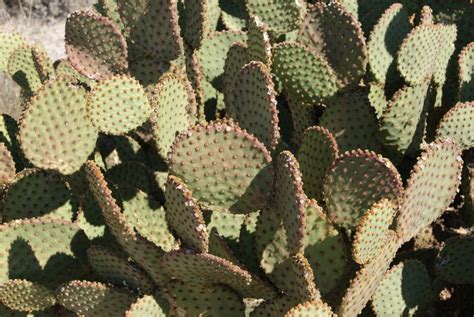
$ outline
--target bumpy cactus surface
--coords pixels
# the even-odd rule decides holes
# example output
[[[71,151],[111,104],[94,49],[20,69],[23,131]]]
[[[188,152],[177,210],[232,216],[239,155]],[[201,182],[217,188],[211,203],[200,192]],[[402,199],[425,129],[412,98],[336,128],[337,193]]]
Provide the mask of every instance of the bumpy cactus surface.
[[[8,73],[21,89],[18,121],[3,113],[0,123],[0,316],[84,316],[88,317],[201,316],[295,317],[300,316],[472,316],[474,283],[474,178],[474,6],[467,1],[392,0],[98,0],[92,9],[70,13],[66,23],[65,47],[67,58],[52,62],[40,44],[29,43],[19,34],[0,33],[0,71]]]

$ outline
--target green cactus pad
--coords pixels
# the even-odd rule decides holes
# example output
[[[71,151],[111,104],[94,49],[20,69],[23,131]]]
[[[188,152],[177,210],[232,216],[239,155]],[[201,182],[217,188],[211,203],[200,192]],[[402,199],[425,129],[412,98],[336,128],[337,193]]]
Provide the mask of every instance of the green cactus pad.
[[[260,17],[256,16],[250,18],[247,23],[248,35],[248,56],[251,61],[259,61],[266,65],[267,67],[271,67],[272,58],[270,37],[268,33],[268,26],[261,22]]]
[[[425,134],[426,124],[426,114],[428,105],[427,98],[429,84],[429,80],[413,86],[405,86],[395,93],[382,115],[380,119],[380,130],[379,138],[387,149],[395,155],[400,156],[406,154],[412,155],[418,151]]]
[[[208,237],[209,243],[208,249],[208,253],[224,259],[236,264],[239,263],[239,259],[236,257],[224,238],[219,235],[217,230],[214,228],[210,230]]]
[[[202,286],[216,284],[224,284],[238,291],[245,290],[252,280],[250,273],[242,269],[238,266],[224,259],[208,254],[202,253],[198,253],[188,250],[180,250],[167,253],[163,256],[158,264],[163,272],[168,275],[189,284]]]
[[[114,165],[107,170],[106,174],[106,178],[118,187],[123,199],[127,200],[132,198],[140,191],[147,193],[151,193],[152,191],[151,173],[147,167],[141,163],[132,161],[126,161],[126,162]]]
[[[334,71],[324,58],[319,55],[316,51],[302,44],[291,42],[283,42],[273,46],[273,70],[287,92],[291,97],[310,105],[316,104],[324,99],[332,96],[336,93],[338,88],[336,75]]]
[[[387,234],[389,228],[393,221],[396,211],[396,206],[390,200],[382,199],[381,201],[376,203],[368,210],[364,214],[361,218],[358,225],[353,239],[352,252],[354,261],[362,265],[366,264],[373,260],[384,246],[384,238]]]
[[[241,127],[245,129],[250,133],[257,137],[268,149],[273,150],[278,144],[280,137],[278,122],[279,122],[275,89],[269,69],[262,62],[251,62],[243,67],[237,75],[239,84],[234,86],[233,92],[232,103],[226,105],[226,114],[237,121]]]
[[[146,0],[117,0],[118,10],[125,26],[124,33],[127,37],[130,47],[135,51],[135,55],[141,56],[145,55],[154,56],[155,60],[162,62],[177,59],[181,53],[183,44],[178,23],[178,18],[177,1],[167,0],[152,1]]]
[[[453,52],[454,48],[454,42],[456,38],[456,26],[432,25],[422,25],[415,27],[403,41],[399,49],[397,56],[397,68],[408,83],[415,84],[423,82],[425,79],[435,75],[435,80],[438,84],[443,83],[447,65],[450,56]]]
[[[459,91],[459,95],[460,101],[465,101],[474,100],[474,42],[471,42],[463,48],[459,56],[458,61],[460,85]]]
[[[134,301],[134,298],[132,294],[106,284],[96,282],[82,281],[75,280],[61,286],[56,292],[56,297],[60,305],[78,314],[92,317],[115,316],[123,316]]]
[[[419,15],[419,24],[422,25],[428,25],[433,24],[433,11],[430,6],[426,5],[424,5],[421,9]]]
[[[92,161],[86,162],[86,174],[93,197],[96,199],[102,211],[103,216],[108,228],[109,228],[119,244],[129,253],[130,257],[134,259],[150,276],[156,284],[163,285],[167,281],[156,264],[163,253],[161,249],[138,234],[128,220],[117,203],[110,190],[99,167]]]
[[[219,18],[220,12],[218,1],[214,0],[184,0],[184,4],[185,8],[183,18],[184,23],[185,21],[185,26],[182,31],[183,32],[183,36],[187,43],[193,48],[199,48],[203,39],[216,29],[216,23]]]
[[[176,136],[180,132],[187,130],[195,122],[196,108],[196,102],[193,91],[190,84],[186,78],[173,74],[169,74],[161,77],[159,82],[153,91],[152,102],[153,111],[151,116],[152,130],[154,136],[154,140],[159,153],[164,158],[166,158],[172,146]]]
[[[409,240],[414,236],[422,229],[441,216],[441,215],[451,203],[458,190],[461,177],[462,162],[460,146],[448,139],[443,141],[439,140],[429,145],[423,153],[414,167],[408,180],[397,220],[397,225],[396,229],[398,234],[404,242]]]
[[[305,5],[302,1],[298,0],[293,1],[277,0],[246,0],[247,13],[248,12],[250,16],[257,16],[268,26],[270,31],[277,34],[283,34],[298,29],[302,20],[302,17],[304,13]]]
[[[118,286],[125,286],[129,288],[134,289],[141,293],[147,293],[153,290],[154,286],[149,277],[124,257],[110,250],[100,246],[93,246],[89,248],[87,252],[89,263],[94,271],[100,279],[114,284]]]
[[[411,29],[407,10],[399,3],[395,3],[385,10],[370,34],[367,45],[368,49],[369,65],[371,72],[377,81],[382,84],[397,79],[396,60],[396,54],[404,38],[407,36]]]
[[[123,201],[123,213],[127,220],[141,236],[167,252],[172,250],[176,244],[176,240],[169,230],[167,225],[165,211],[162,205],[150,195],[149,195],[139,190],[134,197]]]
[[[8,72],[12,77],[16,83],[21,86],[28,97],[38,91],[42,84],[41,78],[39,73],[36,67],[35,62],[33,56],[33,48],[28,45],[23,45],[14,50],[9,57],[8,62]]]
[[[94,85],[88,97],[87,108],[88,115],[93,124],[102,132],[117,135],[126,133],[138,127],[148,119],[151,113],[151,108],[145,92],[142,86],[134,79],[127,76],[121,75],[108,78]]]
[[[87,246],[87,238],[77,225],[63,220],[34,218],[33,219],[17,220],[0,225],[0,236],[1,246],[0,257],[1,261],[0,270],[0,281],[4,282],[11,278],[27,279],[31,281],[40,283],[48,287],[55,287],[74,276],[82,275],[83,269],[81,260]],[[54,268],[50,267],[53,263]]]
[[[297,156],[299,161],[302,174],[302,178],[304,186],[304,191],[309,198],[314,198],[321,202],[323,198],[323,186],[324,178],[328,169],[339,154],[339,149],[335,137],[325,128],[318,126],[314,126],[307,129],[304,134],[301,143]]]
[[[250,315],[252,317],[278,317],[283,316],[292,308],[299,304],[299,301],[287,295],[281,295],[276,298],[270,301],[266,301],[261,304],[256,308],[254,310]]]
[[[129,69],[130,73],[134,78],[138,80],[145,90],[148,96],[151,98],[151,93],[162,76],[169,71],[171,67],[169,63],[159,63],[151,57],[142,57],[130,62]]]
[[[358,224],[360,218],[373,204],[384,198],[397,202],[403,190],[401,178],[395,166],[388,160],[373,152],[358,150],[347,152],[334,161],[326,176],[324,187],[324,195],[328,214],[332,221],[337,224],[348,229],[355,229]]]
[[[378,120],[380,120],[384,112],[388,105],[388,102],[385,95],[384,87],[376,83],[370,83],[369,88],[368,96],[369,102],[372,107],[375,111]]]
[[[125,27],[121,19],[120,14],[118,10],[118,5],[117,0],[98,0],[98,4],[102,7],[104,15],[114,22],[121,32],[123,32]]]
[[[85,234],[91,241],[95,239],[100,239],[104,237],[106,228],[105,222],[102,215],[100,207],[94,199],[85,201],[80,208],[76,213],[75,223],[83,230]]]
[[[174,230],[187,246],[195,248],[202,252],[208,252],[208,246],[209,244],[208,235],[202,212],[197,201],[193,197],[191,192],[186,185],[177,177],[173,176],[169,176],[166,185],[165,197],[166,199],[166,218],[171,228]]]
[[[346,290],[341,303],[338,309],[338,315],[354,317],[358,316],[376,291],[391,263],[400,245],[399,239],[394,232],[390,231],[391,233],[386,236],[384,242],[384,247],[379,253],[376,258],[360,269],[355,276],[350,282],[349,286]]]
[[[273,205],[277,216],[285,221],[283,221],[287,237],[288,250],[290,254],[296,254],[302,250],[304,243],[304,236],[306,224],[306,218],[305,207],[307,198],[303,190],[302,176],[298,162],[292,153],[288,151],[283,151],[278,157],[276,165],[275,190]]]
[[[291,122],[288,123],[292,125],[293,130],[292,131],[291,141],[296,145],[301,145],[302,140],[304,133],[308,128],[317,124],[317,121],[315,117],[315,108],[296,98],[290,96],[286,96],[287,101],[289,110],[291,115]],[[285,130],[283,125],[282,133]],[[290,131],[292,127],[288,127]]]
[[[15,176],[16,169],[15,168],[15,163],[11,154],[6,144],[0,142],[0,186],[5,185],[11,182]]]
[[[378,125],[376,115],[374,110],[371,106],[367,97],[364,93],[358,91],[354,92],[344,93],[336,96],[328,105],[320,119],[319,124],[329,130],[335,137],[341,152],[359,149],[364,149],[374,151],[380,154],[381,150],[381,146],[377,137],[378,131]]]
[[[8,70],[8,60],[10,56],[14,51],[22,46],[27,44],[26,40],[21,35],[17,33],[7,34],[3,32],[0,32],[0,71],[7,72]]]
[[[196,52],[196,54],[204,76],[206,80],[213,84],[218,90],[222,90],[222,76],[224,71],[225,59],[229,49],[234,42],[245,42],[247,37],[245,33],[237,31],[222,31],[213,33],[203,40],[200,48]]]
[[[173,301],[177,306],[177,311],[187,316],[202,316],[206,315],[211,316],[218,316],[241,317],[244,313],[244,306],[241,297],[229,288],[224,286],[196,287],[180,281],[174,281],[167,287]]]
[[[288,311],[283,317],[303,317],[307,316],[324,317],[332,317],[336,315],[332,311],[330,306],[323,302],[319,300],[312,300],[314,301],[309,301],[299,304]]]
[[[272,281],[281,291],[289,296],[294,298],[299,301],[307,301],[320,299],[320,295],[314,282],[314,277],[312,269],[304,255],[300,253],[297,254],[288,258],[284,261],[276,266],[274,270],[269,277]]]
[[[57,174],[34,169],[26,169],[19,173],[11,184],[7,188],[3,200],[3,221],[7,222],[16,219],[31,218],[44,216],[71,221],[73,217],[74,206],[75,202],[72,194],[62,178]]]
[[[41,81],[44,82],[54,77],[55,71],[53,64],[47,53],[42,45],[38,44],[32,48],[32,55],[35,66]]]
[[[237,31],[243,30],[246,26],[246,23],[248,19],[248,15],[246,9],[245,0],[232,0],[228,1],[224,1],[219,3],[221,10],[221,20],[226,29]]]
[[[270,193],[273,176],[269,165],[271,158],[265,147],[254,137],[243,130],[236,124],[231,121],[218,121],[207,124],[198,125],[179,135],[174,144],[169,156],[170,174],[180,177],[189,187],[200,204],[215,211],[226,210],[237,213],[246,213],[256,211],[265,205]],[[216,178],[209,178],[209,175],[216,175]],[[212,159],[203,159],[207,157]]]
[[[437,273],[445,282],[456,284],[471,284],[474,280],[474,275],[471,268],[474,263],[474,257],[472,256],[474,248],[474,238],[471,234],[470,236],[464,236],[453,238],[447,241],[446,245],[441,251],[437,259],[436,268]]]
[[[164,317],[168,316],[169,306],[167,302],[157,296],[146,295],[136,300],[126,312],[124,317]]]
[[[423,309],[427,307],[431,302],[433,296],[431,286],[431,281],[425,265],[417,260],[408,260],[398,264],[385,273],[384,277],[373,296],[372,301],[372,307],[377,316],[387,315],[394,316],[401,316],[405,314],[408,316],[423,313]]]
[[[298,41],[307,46],[312,47],[315,51],[326,59],[337,74],[340,86],[344,87],[348,85],[357,85],[365,72],[367,64],[367,50],[361,25],[353,15],[346,11],[344,7],[337,1],[333,1],[326,5],[324,2],[317,3],[309,9],[301,26],[298,36]]]
[[[238,240],[240,235],[241,229],[244,224],[246,217],[253,214],[233,214],[225,211],[223,212],[210,212],[210,217],[208,211],[207,216],[208,220],[207,223],[207,227],[208,231],[215,229],[219,235],[225,238],[233,240]]]
[[[0,284],[0,300],[4,305],[13,310],[24,312],[32,312],[44,310],[55,305],[56,301],[53,291],[41,285],[25,280],[14,279]]]
[[[70,174],[79,170],[95,147],[97,136],[97,131],[89,121],[86,114],[86,93],[84,89],[70,85],[66,79],[59,78],[44,85],[32,99],[23,113],[20,122],[19,138],[21,147],[26,158],[39,168],[58,170],[61,174]]]
[[[123,72],[128,68],[127,53],[127,45],[124,38],[115,24],[109,19],[87,11],[78,11],[69,15],[66,24],[66,33],[65,37],[66,47],[66,53],[71,64],[77,71],[91,79],[99,80],[114,74]]]
[[[250,60],[248,56],[248,48],[244,43],[240,42],[235,42],[229,49],[227,53],[224,67],[223,80],[223,90],[225,101],[226,108],[236,108],[233,98],[234,98],[234,91],[236,87],[235,82],[238,78],[241,68],[245,66]]]
[[[470,102],[458,103],[446,113],[439,124],[437,131],[437,138],[450,138],[456,141],[460,145],[462,149],[468,149],[474,146],[474,101]]]
[[[92,86],[95,81],[90,79],[87,77],[81,74],[75,69],[73,67],[70,62],[66,59],[61,59],[55,63],[56,67],[55,69],[56,75],[56,77],[70,78],[71,80],[69,81],[73,82],[77,81],[83,83],[88,86]]]

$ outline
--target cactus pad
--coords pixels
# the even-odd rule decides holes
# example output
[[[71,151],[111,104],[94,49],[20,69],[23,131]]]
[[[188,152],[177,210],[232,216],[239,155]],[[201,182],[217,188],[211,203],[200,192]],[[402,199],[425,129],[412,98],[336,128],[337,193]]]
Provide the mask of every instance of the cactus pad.
[[[81,257],[85,251],[83,247],[87,247],[87,240],[84,234],[77,225],[62,220],[34,218],[23,220],[17,220],[0,225],[0,234],[1,248],[0,257],[1,261],[0,270],[0,281],[3,282],[11,278],[27,279],[48,286],[55,287],[75,275],[81,274],[82,268]],[[54,261],[54,270],[46,269],[49,261]]]
[[[225,58],[227,55],[229,49],[234,42],[245,42],[247,37],[245,33],[237,31],[222,31],[210,34],[202,43],[200,48],[196,51],[196,55],[202,70],[202,72],[206,80],[213,84],[219,91],[222,87],[222,75],[224,71]]]
[[[57,290],[56,295],[59,304],[75,313],[92,317],[115,316],[123,316],[125,312],[134,301],[133,295],[114,287],[102,283],[76,280],[63,285]]]
[[[178,281],[173,281],[168,287],[171,296],[173,301],[177,306],[177,310],[188,316],[200,316],[204,315],[215,316],[220,316],[239,317],[244,315],[244,306],[241,297],[229,288],[224,286],[196,287],[192,287],[189,283],[185,283]]]
[[[461,101],[474,100],[474,42],[471,42],[463,48],[459,56],[458,62],[459,66],[460,89],[459,96]]]
[[[339,154],[338,146],[334,137],[327,129],[319,126],[314,126],[307,129],[304,133],[298,153],[298,158],[300,165],[305,192],[308,197],[317,199],[320,202],[323,198],[322,194],[324,178],[328,169]]]
[[[301,22],[305,4],[298,0],[293,1],[277,0],[246,0],[247,10],[250,16],[259,16],[262,20],[262,22],[268,25],[270,31],[279,34],[286,33],[297,29]]]
[[[113,76],[102,81],[93,86],[92,90],[88,97],[87,108],[88,115],[93,124],[102,132],[110,134],[123,134],[143,124],[149,117],[151,112],[151,108],[144,90],[137,80],[127,76]]]
[[[388,105],[388,102],[385,95],[384,87],[378,84],[374,83],[370,83],[369,88],[368,97],[370,104],[375,111],[378,120],[382,117],[383,113]]]
[[[151,118],[152,126],[152,130],[157,148],[160,155],[166,159],[175,138],[178,133],[188,129],[194,120],[196,112],[196,101],[191,87],[187,79],[173,74],[169,74],[161,77],[159,82],[153,91],[152,104],[153,109]]]
[[[304,236],[306,224],[306,219],[305,206],[307,198],[303,190],[302,176],[298,162],[292,153],[288,151],[283,151],[278,157],[276,168],[274,204],[278,217],[283,220],[288,242],[288,250],[290,254],[295,254],[303,249],[304,242]]]
[[[438,138],[450,138],[458,142],[462,149],[466,149],[474,147],[474,101],[470,102],[460,103],[457,104],[445,114],[438,126],[437,135]]]
[[[398,238],[395,233],[391,231],[391,234],[387,235],[384,240],[384,248],[378,253],[377,257],[359,270],[351,281],[349,286],[346,290],[338,310],[338,315],[343,316],[358,316],[376,291],[392,261],[400,244]]]
[[[183,29],[183,34],[184,38],[189,45],[194,48],[199,48],[200,45],[203,39],[209,35],[216,27],[215,22],[219,17],[219,7],[216,0],[185,0],[184,3],[185,8],[183,18],[186,25]]]
[[[272,175],[269,164],[272,159],[264,146],[254,137],[243,130],[236,124],[231,121],[218,121],[207,124],[196,126],[183,133],[177,138],[169,155],[170,174],[180,177],[189,187],[200,204],[215,211],[228,209],[233,212],[240,213],[246,213],[255,211],[264,205],[269,197],[272,180]],[[215,174],[215,179],[208,177]]]
[[[431,302],[432,298],[431,281],[426,268],[423,263],[416,260],[408,260],[398,264],[385,273],[385,275],[372,298],[372,306],[374,311],[378,316],[383,315],[400,316],[404,314],[411,316],[422,313],[424,308]]]
[[[319,55],[315,50],[301,44],[292,42],[283,42],[273,46],[273,71],[280,81],[291,97],[308,104],[313,105],[335,94],[338,88],[336,75],[334,71],[324,58]]]
[[[329,130],[335,137],[341,152],[359,149],[364,149],[374,151],[380,154],[381,150],[380,142],[377,137],[378,129],[378,125],[375,112],[370,105],[367,96],[359,92],[350,92],[338,95],[330,102],[328,102],[328,107],[324,111],[319,123],[323,127]]]
[[[39,217],[44,216],[71,221],[73,217],[74,203],[72,194],[70,190],[62,179],[58,174],[32,169],[26,169],[19,173],[8,187],[5,194],[3,202],[3,219],[5,222],[17,219]]]
[[[10,280],[1,284],[0,285],[0,301],[6,306],[11,309],[23,312],[31,312],[40,311],[52,307],[56,302],[54,292],[43,286],[26,280]]]
[[[263,23],[261,22],[260,17],[256,16],[250,18],[247,23],[248,33],[248,52],[249,60],[254,61],[259,61],[266,65],[267,67],[271,67],[272,58],[270,38],[268,32],[268,27]]]
[[[332,317],[336,315],[332,311],[330,306],[323,302],[319,300],[312,300],[314,301],[309,301],[299,304],[288,311],[283,317],[303,317],[307,316],[328,317]]]
[[[252,312],[250,316],[255,317],[267,317],[272,316],[270,317],[284,316],[290,309],[299,304],[299,301],[289,296],[285,295],[281,295],[276,298],[270,301],[266,301],[261,304]]]
[[[143,0],[117,0],[118,10],[125,26],[124,33],[127,37],[129,45],[133,50],[136,55],[141,56],[145,55],[154,56],[155,60],[162,62],[166,61],[170,61],[178,58],[182,50],[183,43],[180,35],[180,29],[178,23],[178,18],[177,1],[169,0],[159,0],[155,1]]]
[[[380,132],[379,136],[382,142],[387,149],[396,155],[411,154],[416,152],[419,148],[425,133],[426,126],[427,96],[429,85],[429,80],[413,86],[405,86],[395,93],[392,99],[383,113],[380,122]]]
[[[403,241],[408,241],[422,229],[441,216],[441,215],[451,203],[458,190],[461,174],[462,165],[461,150],[457,144],[450,140],[433,142],[423,153],[414,167],[408,180],[397,220],[397,232]]]
[[[384,239],[394,218],[396,211],[396,207],[391,201],[384,199],[379,202],[375,203],[369,210],[364,213],[360,220],[354,235],[352,250],[354,260],[361,265],[367,264],[376,257],[379,252],[383,247]]]
[[[470,269],[474,263],[474,257],[472,256],[474,248],[474,238],[471,234],[470,236],[458,237],[450,239],[440,253],[437,260],[436,269],[439,276],[446,282],[456,284],[469,284],[474,282],[474,275],[471,269]]]
[[[226,58],[224,67],[223,82],[223,90],[225,101],[226,108],[236,108],[233,100],[234,96],[235,82],[238,78],[241,68],[245,66],[250,61],[248,55],[248,48],[244,43],[240,42],[236,42],[228,50]]]
[[[154,286],[150,278],[132,263],[122,256],[112,251],[100,246],[92,246],[87,251],[89,263],[96,274],[103,280],[119,286],[125,285],[125,286],[136,290],[142,293],[147,293],[153,290]]]
[[[397,68],[408,83],[413,84],[421,83],[427,78],[435,74],[436,83],[444,83],[444,78],[448,61],[454,49],[454,42],[456,38],[456,26],[434,25],[429,24],[415,27],[403,41],[399,49],[397,57]]]
[[[170,226],[183,240],[186,245],[193,247],[202,252],[208,252],[208,235],[204,221],[202,212],[197,201],[193,197],[191,192],[186,185],[177,177],[173,176],[169,176],[166,185],[165,197],[166,199],[166,218]]]
[[[14,50],[9,57],[8,62],[8,72],[12,77],[18,85],[19,85],[23,88],[28,97],[31,94],[36,93],[42,84],[41,78],[39,73],[36,67],[35,62],[33,56],[33,48],[28,45],[23,45]]]
[[[345,10],[345,9],[338,1],[333,1],[326,5],[324,2],[317,3],[308,10],[298,36],[298,41],[303,44],[313,48],[317,53],[326,58],[331,66],[337,74],[339,83],[343,87],[349,85],[357,85],[365,72],[367,64],[367,50],[363,33],[360,24],[354,16]]]
[[[242,269],[236,265],[224,259],[208,254],[195,253],[188,250],[180,250],[167,253],[160,260],[159,265],[164,273],[170,276],[189,284],[196,285],[201,285],[224,284],[229,286],[238,291],[246,289],[253,279],[250,273]]]
[[[22,46],[27,44],[26,40],[18,33],[6,34],[4,32],[0,32],[0,71],[7,72],[8,70],[8,60],[11,54],[18,48]]]
[[[92,12],[82,11],[71,13],[66,22],[66,33],[65,37],[66,45],[66,52],[71,65],[80,73],[92,79],[98,80],[117,73],[121,73],[125,71],[128,65],[127,56],[127,45],[124,38],[116,26],[112,21],[105,17],[100,16]]]
[[[403,40],[409,33],[411,28],[407,11],[400,3],[395,3],[386,9],[370,34],[367,46],[368,47],[369,65],[371,71],[377,81],[382,84],[397,78],[396,61],[396,54]]]
[[[384,198],[394,201],[397,201],[403,190],[401,178],[397,170],[390,161],[372,152],[359,150],[347,152],[334,161],[326,176],[324,187],[324,195],[329,216],[333,222],[349,229],[355,229],[361,216],[375,203]]]
[[[86,112],[86,93],[84,89],[70,85],[66,79],[60,78],[45,84],[27,106],[22,115],[19,134],[20,144],[24,154],[35,166],[46,169],[54,169],[64,174],[70,174],[79,170],[95,147],[97,136],[97,131],[89,121]]]
[[[269,149],[273,149],[277,146],[280,136],[279,132],[276,94],[270,72],[266,66],[260,62],[251,62],[243,67],[239,72],[237,76],[239,84],[234,86],[232,101],[226,108],[227,115],[236,120],[240,126],[255,136]]]
[[[8,183],[12,181],[15,176],[16,169],[15,168],[15,163],[11,154],[8,148],[5,144],[0,142],[0,186]]]
[[[134,78],[138,80],[145,90],[148,96],[150,97],[152,91],[162,75],[169,71],[171,67],[169,63],[159,63],[155,61],[152,57],[143,57],[136,59],[130,63],[129,68],[130,73]]]
[[[168,316],[168,312],[169,308],[167,303],[160,298],[156,298],[158,296],[146,295],[136,300],[126,312],[124,317],[140,317],[144,316],[157,317],[164,317]]]

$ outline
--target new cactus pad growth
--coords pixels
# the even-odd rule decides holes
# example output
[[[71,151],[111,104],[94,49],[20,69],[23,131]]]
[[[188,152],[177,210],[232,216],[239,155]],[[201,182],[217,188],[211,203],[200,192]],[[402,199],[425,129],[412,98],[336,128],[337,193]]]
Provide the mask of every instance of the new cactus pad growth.
[[[50,316],[121,317],[164,316],[327,317],[440,315],[467,316],[474,312],[471,300],[474,287],[474,213],[473,207],[474,83],[474,7],[468,1],[270,0],[99,0],[91,9],[70,13],[65,26],[65,58],[52,62],[41,45],[30,43],[18,33],[0,32],[0,70],[10,76],[21,89],[17,119],[3,113],[0,124],[0,316]]]

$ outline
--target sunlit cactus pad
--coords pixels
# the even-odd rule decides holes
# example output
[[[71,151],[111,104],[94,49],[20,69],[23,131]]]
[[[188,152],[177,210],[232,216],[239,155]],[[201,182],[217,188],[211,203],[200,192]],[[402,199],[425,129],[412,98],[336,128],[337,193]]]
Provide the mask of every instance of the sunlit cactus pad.
[[[0,69],[19,93],[1,108],[0,127],[0,316],[123,317],[226,316],[245,317],[472,316],[474,285],[474,8],[470,0],[445,1],[431,0],[98,0],[91,7],[70,13],[65,22],[64,55],[53,61],[48,55],[49,43],[35,43],[11,29],[9,21],[0,33]]]

